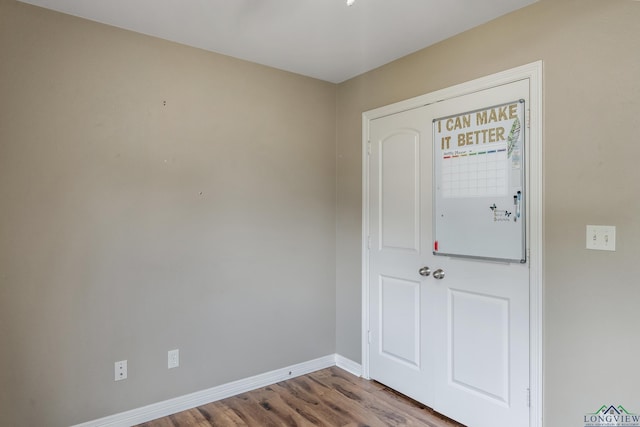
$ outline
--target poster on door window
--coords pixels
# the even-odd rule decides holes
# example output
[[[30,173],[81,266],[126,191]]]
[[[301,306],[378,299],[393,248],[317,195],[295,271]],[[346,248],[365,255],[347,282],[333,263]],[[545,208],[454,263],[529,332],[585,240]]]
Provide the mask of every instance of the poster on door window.
[[[525,187],[524,146],[526,125],[524,99],[511,102],[440,118],[433,120],[434,172],[433,207],[434,211],[433,238],[433,254],[438,255],[484,258],[526,263],[525,246]]]

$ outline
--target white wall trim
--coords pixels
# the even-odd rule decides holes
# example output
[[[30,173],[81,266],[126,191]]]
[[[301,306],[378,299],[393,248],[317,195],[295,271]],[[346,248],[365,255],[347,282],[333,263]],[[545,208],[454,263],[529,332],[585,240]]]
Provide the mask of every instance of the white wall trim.
[[[361,377],[362,375],[362,365],[336,353],[336,366],[356,376]]]
[[[279,369],[193,393],[102,418],[73,426],[74,427],[127,427],[170,415],[212,402],[270,385],[279,382],[333,366],[337,366],[347,371],[356,374],[351,369],[357,370],[357,363],[336,354],[332,354],[323,357]]]
[[[362,203],[362,353],[362,377],[369,379],[369,260],[368,253],[369,179],[369,168],[367,150],[369,139],[369,124],[371,120],[437,102],[525,79],[530,79],[530,122],[528,210],[529,234],[526,239],[529,243],[530,279],[530,391],[531,406],[529,427],[543,427],[543,300],[543,153],[542,90],[543,62],[539,61],[501,72],[369,111],[362,113],[362,134],[363,138],[362,161],[362,180],[363,184]]]

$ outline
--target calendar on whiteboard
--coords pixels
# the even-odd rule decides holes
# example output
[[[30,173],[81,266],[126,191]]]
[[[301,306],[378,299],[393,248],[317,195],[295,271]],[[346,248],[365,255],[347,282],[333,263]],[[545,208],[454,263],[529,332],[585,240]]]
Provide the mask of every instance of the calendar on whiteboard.
[[[525,181],[524,145],[525,139],[524,100],[517,100],[512,102],[440,118],[433,120],[434,150],[434,189],[433,253],[437,255],[460,256],[495,259],[516,262],[526,262]]]

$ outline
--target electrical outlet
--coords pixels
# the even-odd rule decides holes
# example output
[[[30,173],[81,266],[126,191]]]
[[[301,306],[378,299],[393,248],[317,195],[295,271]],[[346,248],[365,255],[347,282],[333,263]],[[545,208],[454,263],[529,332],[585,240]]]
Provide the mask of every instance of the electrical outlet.
[[[168,351],[168,369],[176,368],[179,367],[179,349],[176,349]]]
[[[125,360],[121,361],[115,362],[115,367],[114,380],[117,381],[127,379],[127,360]]]
[[[616,243],[616,226],[591,225],[587,225],[586,230],[586,248],[594,250],[615,251]]]

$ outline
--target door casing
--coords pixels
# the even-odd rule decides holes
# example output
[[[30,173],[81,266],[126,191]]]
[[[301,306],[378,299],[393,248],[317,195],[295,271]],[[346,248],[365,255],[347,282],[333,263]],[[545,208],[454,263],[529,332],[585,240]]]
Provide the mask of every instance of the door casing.
[[[368,250],[369,242],[369,165],[368,161],[369,139],[369,125],[372,120],[421,106],[487,89],[520,80],[529,79],[530,95],[528,114],[529,145],[527,149],[528,162],[527,183],[528,194],[527,215],[529,227],[527,236],[528,248],[530,291],[529,300],[530,312],[530,427],[542,427],[543,381],[543,259],[543,212],[542,121],[542,60],[531,63],[396,103],[362,113],[363,148],[362,153],[363,186],[362,193],[362,322],[362,377],[369,379],[369,254]]]

